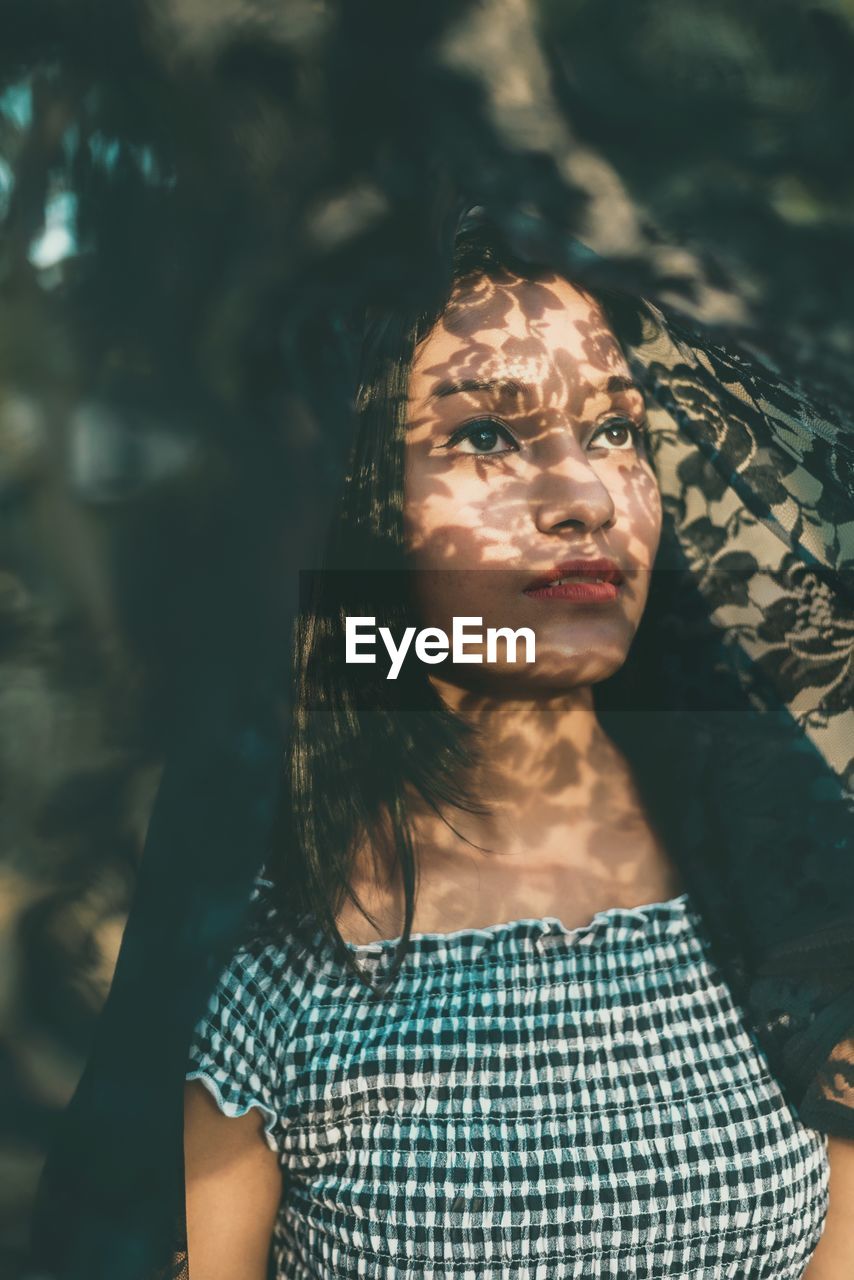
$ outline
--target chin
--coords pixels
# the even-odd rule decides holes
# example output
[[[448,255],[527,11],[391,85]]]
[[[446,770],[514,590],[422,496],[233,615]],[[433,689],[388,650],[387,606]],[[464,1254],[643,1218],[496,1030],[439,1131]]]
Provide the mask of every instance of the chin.
[[[547,683],[567,690],[582,684],[593,684],[608,679],[622,668],[628,655],[628,649],[620,646],[619,650],[611,646],[603,652],[601,648],[582,651],[575,650],[569,653],[557,651],[538,653],[535,668],[525,673],[524,680],[529,683]]]
[[[579,664],[576,654],[573,659],[555,660],[554,664],[544,662],[541,668],[538,658],[537,671],[523,671],[510,667],[491,672],[489,676],[482,679],[473,678],[471,673],[454,681],[474,694],[501,699],[526,700],[537,701],[565,696],[575,689],[604,681],[616,673],[623,664],[624,659],[608,662],[600,661]]]

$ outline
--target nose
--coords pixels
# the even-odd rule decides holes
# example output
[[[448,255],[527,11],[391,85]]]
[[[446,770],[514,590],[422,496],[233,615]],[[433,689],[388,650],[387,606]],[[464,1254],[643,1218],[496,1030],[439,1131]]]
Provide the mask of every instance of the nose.
[[[566,525],[594,529],[613,522],[616,510],[611,492],[581,449],[576,446],[569,448],[560,460],[556,460],[534,483],[533,503],[536,526],[540,532],[549,532]]]

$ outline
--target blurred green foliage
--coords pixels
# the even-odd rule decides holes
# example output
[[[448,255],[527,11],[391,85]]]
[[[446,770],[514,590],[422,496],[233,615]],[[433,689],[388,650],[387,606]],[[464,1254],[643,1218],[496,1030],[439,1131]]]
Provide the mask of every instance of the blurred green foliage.
[[[267,558],[245,581],[246,593],[278,588],[287,614],[340,472],[351,423],[352,370],[345,322],[352,309],[430,293],[439,274],[443,228],[461,206],[484,203],[525,248],[559,247],[572,235],[598,252],[589,270],[673,306],[711,328],[758,345],[849,404],[854,334],[853,4],[725,0],[571,0],[342,4],[321,0],[128,3],[3,0],[0,58],[0,825],[0,974],[0,1269],[9,1276],[24,1265],[26,1209],[53,1121],[77,1081],[110,982],[164,754],[177,721],[198,694],[199,652],[216,645],[221,660],[249,616],[236,584],[246,549],[266,544]],[[256,543],[239,535],[257,517]]]

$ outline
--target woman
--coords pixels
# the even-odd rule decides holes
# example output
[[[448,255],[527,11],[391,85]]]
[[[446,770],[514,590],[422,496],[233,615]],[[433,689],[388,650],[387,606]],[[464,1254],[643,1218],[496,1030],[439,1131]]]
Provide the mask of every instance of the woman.
[[[831,1148],[826,1134],[802,1122],[748,1020],[744,947],[727,950],[719,893],[737,882],[734,915],[750,897],[724,864],[706,768],[727,734],[754,726],[690,582],[682,580],[674,528],[685,512],[665,511],[657,468],[668,464],[666,432],[654,440],[643,390],[621,344],[648,347],[647,382],[657,373],[648,311],[521,262],[482,224],[458,237],[452,287],[431,315],[376,320],[365,343],[360,430],[339,517],[299,635],[291,783],[277,845],[257,886],[247,939],[221,977],[193,1041],[184,1113],[190,1280],[266,1276],[271,1243],[276,1276],[704,1276],[837,1278],[851,1239],[850,1141]],[[393,681],[380,663],[344,666],[346,618],[371,619],[396,640],[408,625],[450,634],[459,617],[537,636],[533,664],[477,643],[439,663],[410,655]],[[740,813],[738,787],[724,797]]]

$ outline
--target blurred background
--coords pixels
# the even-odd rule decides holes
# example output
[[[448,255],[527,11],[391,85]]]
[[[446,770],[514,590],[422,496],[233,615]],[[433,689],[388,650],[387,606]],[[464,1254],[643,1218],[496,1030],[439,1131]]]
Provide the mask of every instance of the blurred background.
[[[238,685],[266,615],[252,601],[272,588],[276,625],[263,655],[272,690],[285,684],[287,618],[340,472],[351,419],[348,312],[428,290],[446,220],[466,204],[485,204],[521,244],[547,245],[568,232],[596,255],[589,270],[766,353],[850,412],[854,350],[854,0],[646,0],[432,0],[428,5],[396,0],[125,0],[0,0],[0,1097],[0,1275],[24,1276],[29,1208],[54,1123],[78,1082],[108,992],[167,749],[179,719]]]

